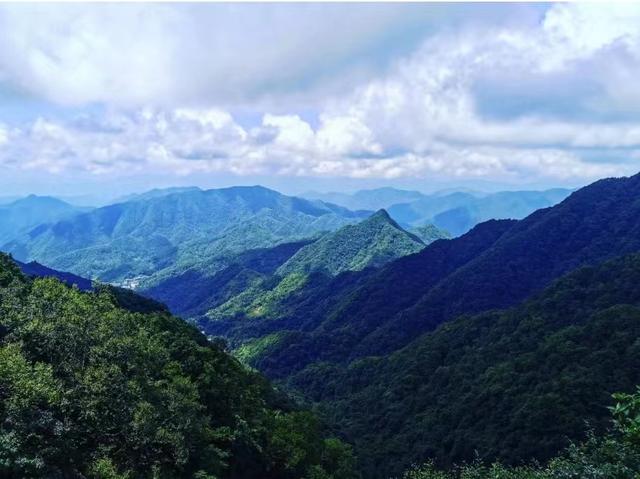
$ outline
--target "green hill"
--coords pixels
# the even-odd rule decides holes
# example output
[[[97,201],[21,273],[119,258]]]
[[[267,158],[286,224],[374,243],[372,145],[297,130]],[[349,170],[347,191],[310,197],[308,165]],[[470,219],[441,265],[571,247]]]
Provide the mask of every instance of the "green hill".
[[[283,242],[310,237],[320,232],[334,230],[349,223],[357,221],[367,215],[354,213],[341,207],[285,196],[271,190],[255,186],[202,191],[197,189],[187,189],[161,195],[152,194],[127,202],[103,207],[52,225],[41,225],[1,248],[23,261],[35,260],[53,268],[104,281],[132,284],[141,277],[152,275],[164,269],[173,268],[176,274],[203,263],[247,250],[272,246]],[[221,260],[221,267],[227,265]]]
[[[385,478],[397,473],[415,463],[433,459],[446,466],[478,458],[488,462],[498,459],[512,464],[535,459],[548,460],[571,441],[585,438],[589,427],[603,432],[609,425],[608,406],[612,405],[611,394],[617,391],[631,392],[640,381],[640,291],[636,286],[640,280],[640,255],[636,254],[606,262],[600,266],[582,268],[562,278],[536,297],[513,309],[459,318],[418,339],[405,348],[389,356],[355,361],[347,369],[326,363],[317,363],[289,379],[289,387],[303,391],[336,426],[354,442],[367,478]]]
[[[290,479],[303,477],[350,478],[352,461],[348,447],[336,439],[326,438],[317,420],[310,413],[293,408],[288,400],[272,389],[258,374],[249,371],[189,325],[165,312],[141,314],[119,308],[109,290],[86,293],[68,287],[52,278],[28,280],[6,255],[0,256],[0,457],[1,477],[184,478]]]
[[[368,267],[378,267],[397,258],[420,251],[425,246],[420,238],[404,230],[391,219],[386,211],[381,210],[360,223],[346,226],[333,233],[325,235],[316,241],[302,248],[277,270],[277,274],[284,276],[294,273],[306,273],[317,272],[333,276],[345,271],[358,271]]]

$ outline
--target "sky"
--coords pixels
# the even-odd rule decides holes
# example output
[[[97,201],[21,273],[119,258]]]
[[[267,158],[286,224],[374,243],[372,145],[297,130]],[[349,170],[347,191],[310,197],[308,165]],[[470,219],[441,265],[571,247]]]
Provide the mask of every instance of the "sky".
[[[262,184],[287,192],[353,190],[387,185],[429,191],[442,188],[517,189],[583,185],[602,177],[628,175],[640,171],[640,5],[583,3],[505,4],[15,4],[0,4],[0,196],[26,193],[105,196],[177,185],[216,187],[238,184]]]

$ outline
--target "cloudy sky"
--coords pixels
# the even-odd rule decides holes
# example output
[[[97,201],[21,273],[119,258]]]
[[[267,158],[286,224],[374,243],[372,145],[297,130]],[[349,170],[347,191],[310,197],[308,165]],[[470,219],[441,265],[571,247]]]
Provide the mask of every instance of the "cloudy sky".
[[[640,5],[588,4],[402,4],[195,4],[0,5],[0,195],[30,192],[55,194],[118,193],[158,186],[195,184],[206,187],[261,183],[287,191],[352,189],[388,185],[428,190],[443,187],[512,188],[582,185],[600,177],[631,174],[640,169]]]

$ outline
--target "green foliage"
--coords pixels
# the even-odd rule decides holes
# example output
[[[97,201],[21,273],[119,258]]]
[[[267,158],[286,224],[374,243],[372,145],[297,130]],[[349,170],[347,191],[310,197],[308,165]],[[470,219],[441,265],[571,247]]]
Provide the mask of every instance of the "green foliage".
[[[640,255],[631,255],[599,266],[581,269],[567,276],[531,301],[511,310],[459,318],[418,339],[406,348],[389,356],[352,362],[346,369],[338,364],[315,364],[288,379],[288,385],[318,403],[318,408],[354,444],[365,475],[374,478],[397,474],[409,464],[431,458],[447,466],[479,456],[484,461],[500,460],[513,464],[532,459],[547,460],[567,445],[569,439],[578,440],[585,437],[585,420],[597,431],[604,431],[609,423],[606,406],[611,404],[610,394],[615,391],[631,391],[640,380],[640,291],[636,286],[640,281]],[[622,422],[624,411],[634,419],[638,414],[637,404],[621,402],[624,406],[617,417]]]
[[[281,276],[286,276],[292,273],[304,273],[319,272],[330,276],[334,276],[345,271],[357,271],[369,267],[378,267],[399,257],[418,252],[424,247],[424,243],[416,236],[405,231],[392,220],[383,209],[369,218],[355,225],[348,225],[333,233],[323,236],[318,240],[302,248],[278,269],[277,273]]]
[[[617,430],[600,437],[590,434],[587,440],[580,444],[572,444],[558,456],[554,458],[544,467],[538,465],[509,467],[499,463],[486,465],[478,461],[446,470],[438,469],[432,462],[412,468],[403,475],[403,479],[627,479],[640,477],[640,450],[636,434],[638,417],[636,408],[640,401],[640,394],[615,394],[614,398],[619,402],[612,409]]]
[[[146,280],[149,288],[167,275],[174,276],[193,268],[217,266],[219,271],[229,264],[225,259],[244,251],[309,237],[320,232],[334,230],[346,224],[356,221],[366,216],[336,206],[286,196],[258,186],[207,190],[189,189],[161,195],[151,195],[96,209],[50,225],[42,225],[5,245],[2,249],[12,253],[20,260],[37,260],[51,267],[101,281],[116,282]],[[159,273],[159,278],[146,278]]]
[[[300,478],[319,469],[330,476],[352,458],[346,448],[336,462],[323,459],[335,453],[336,446],[325,442],[320,423],[311,414],[295,410],[260,377],[210,343],[192,327],[162,311],[136,313],[122,309],[110,288],[86,294],[49,278],[28,281],[6,256],[0,256],[0,475],[4,477],[84,477],[110,479],[191,477],[196,478]]]

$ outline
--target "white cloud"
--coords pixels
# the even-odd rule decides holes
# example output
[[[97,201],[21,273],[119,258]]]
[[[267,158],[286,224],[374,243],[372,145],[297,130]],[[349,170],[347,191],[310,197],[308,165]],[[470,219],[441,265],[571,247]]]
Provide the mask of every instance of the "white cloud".
[[[398,60],[377,76],[321,98],[316,105],[318,124],[307,122],[298,111],[267,110],[258,126],[246,127],[224,107],[225,101],[251,102],[251,98],[293,90],[311,76],[333,68],[326,59],[347,58],[382,31],[402,22],[384,15],[388,8],[363,10],[362,22],[353,23],[353,15],[340,15],[340,8],[305,7],[304,15],[295,17],[285,8],[255,8],[276,26],[249,34],[261,21],[257,13],[240,17],[232,6],[218,6],[210,11],[201,6],[186,10],[167,5],[147,11],[145,6],[110,7],[100,6],[101,20],[95,14],[97,7],[67,6],[57,19],[39,15],[33,25],[26,24],[21,9],[5,8],[0,15],[0,65],[5,77],[18,78],[23,88],[64,103],[103,102],[108,108],[69,119],[39,118],[24,126],[0,129],[0,163],[16,168],[37,168],[53,172],[82,171],[97,174],[142,174],[146,171],[179,174],[229,172],[240,175],[275,175],[397,179],[435,175],[462,178],[581,180],[632,172],[640,145],[640,115],[629,115],[629,105],[640,104],[640,96],[632,80],[640,75],[640,10],[636,5],[609,10],[593,5],[563,4],[552,6],[540,22],[482,28],[475,26],[434,33],[413,53]],[[501,86],[524,104],[505,114]],[[498,91],[496,104],[482,105],[477,86]],[[528,90],[537,82],[554,94],[543,109],[545,96]],[[606,150],[614,160],[595,162],[591,150]],[[8,54],[7,45],[18,46],[26,55]],[[566,98],[570,113],[552,103]],[[133,28],[133,22],[144,16],[142,31]],[[53,28],[68,17],[67,29]],[[602,119],[603,112],[620,117]],[[238,18],[243,18],[245,30],[237,25]],[[250,51],[260,44],[260,56]],[[529,97],[539,109],[526,104]]]

